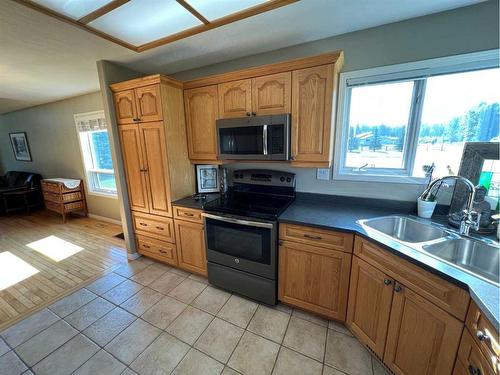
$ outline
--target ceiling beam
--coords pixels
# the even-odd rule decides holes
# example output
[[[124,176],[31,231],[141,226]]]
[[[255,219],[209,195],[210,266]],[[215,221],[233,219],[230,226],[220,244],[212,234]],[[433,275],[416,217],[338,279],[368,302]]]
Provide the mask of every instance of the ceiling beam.
[[[209,24],[210,22],[201,14],[188,3],[184,0],[176,0],[177,2],[197,18],[204,24]]]
[[[109,3],[101,7],[79,19],[78,22],[83,24],[87,24],[104,15],[129,2],[131,0],[114,0]]]
[[[207,24],[200,25],[154,41],[146,43],[137,47],[137,51],[141,52],[167,44],[182,39],[210,30],[247,18],[287,5],[300,1],[301,0],[267,0],[265,3],[251,7],[235,13],[230,14],[212,21]]]

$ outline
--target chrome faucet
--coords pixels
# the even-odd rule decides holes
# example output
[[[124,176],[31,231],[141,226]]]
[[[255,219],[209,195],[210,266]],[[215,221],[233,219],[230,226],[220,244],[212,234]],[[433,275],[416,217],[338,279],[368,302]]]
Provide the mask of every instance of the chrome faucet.
[[[464,177],[459,176],[450,175],[438,179],[432,182],[428,188],[421,194],[421,198],[424,200],[429,197],[433,189],[438,183],[441,184],[446,180],[450,179],[463,182],[467,187],[469,192],[466,207],[461,213],[460,229],[459,230],[460,234],[464,235],[468,235],[471,228],[477,231],[479,228],[481,214],[473,210],[473,206],[475,195],[476,190],[474,185],[471,181]]]

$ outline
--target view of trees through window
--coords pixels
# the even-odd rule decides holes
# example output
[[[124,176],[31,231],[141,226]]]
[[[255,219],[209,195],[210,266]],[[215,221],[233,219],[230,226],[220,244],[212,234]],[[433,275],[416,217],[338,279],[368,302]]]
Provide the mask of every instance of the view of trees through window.
[[[95,170],[113,170],[113,166],[108,135],[106,131],[91,132],[91,138]],[[95,176],[94,179],[100,189],[116,191],[116,183],[114,174],[108,173],[94,172]]]
[[[413,176],[424,177],[428,165],[435,165],[434,177],[458,173],[464,142],[479,141],[498,141],[499,132],[500,84],[500,68],[467,72],[428,77],[423,91],[422,112],[418,137],[413,139],[407,136],[409,124],[411,104],[416,81],[385,83],[355,87],[351,88],[351,99],[349,115],[349,133],[345,163],[346,167],[361,171],[365,168],[403,169],[406,165],[406,158],[413,158],[413,170],[408,172]],[[417,142],[414,155],[404,151],[411,145],[405,144],[409,141]]]

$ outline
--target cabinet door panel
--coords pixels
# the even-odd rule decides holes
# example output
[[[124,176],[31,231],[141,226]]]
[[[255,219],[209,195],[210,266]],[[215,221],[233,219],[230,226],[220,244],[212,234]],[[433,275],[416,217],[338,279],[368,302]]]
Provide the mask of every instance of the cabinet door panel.
[[[150,203],[149,212],[155,214],[165,216],[172,216],[172,211],[170,201],[170,185],[169,178],[165,136],[164,130],[162,121],[157,123],[143,123],[139,125],[142,135],[144,147],[144,153],[147,160],[147,173],[150,189]]]
[[[137,112],[138,118],[143,122],[154,121],[160,121],[162,117],[160,86],[157,84],[155,85],[146,86],[135,89],[135,93],[137,106]]]
[[[338,320],[345,320],[351,259],[351,255],[344,252],[291,242],[283,241],[279,249],[279,300]]]
[[[356,335],[376,353],[379,357],[383,356],[385,345],[392,301],[394,281],[382,272],[360,259],[354,256],[352,264],[350,289],[348,310],[347,315],[347,324]]]
[[[135,99],[135,95],[133,90],[126,90],[114,94],[114,98],[116,115],[117,123],[120,124],[134,123],[137,119],[136,103]]]
[[[397,375],[443,375],[452,373],[458,346],[463,328],[463,324],[458,320],[406,287],[398,284],[395,289],[384,358],[386,365]],[[396,289],[399,285],[401,290]]]
[[[133,124],[123,125],[119,127],[123,160],[127,183],[130,208],[133,210],[143,212],[149,212],[148,185],[146,173],[146,164],[143,155],[139,125]]]
[[[243,117],[252,112],[252,106],[251,79],[237,81],[224,83],[218,85],[219,101],[219,112],[220,118],[234,118]]]
[[[190,159],[195,160],[202,160],[213,161],[217,159],[217,148],[216,121],[218,117],[218,107],[217,86],[213,85],[184,91],[185,98],[186,126],[188,142],[188,150]]]
[[[291,103],[291,72],[287,72],[254,78],[252,81],[252,100],[253,110],[258,115],[265,115],[290,113]]]
[[[176,238],[179,266],[189,271],[204,275],[207,275],[206,252],[205,248],[204,225],[180,220],[175,220]]]
[[[292,148],[293,160],[297,162],[320,162],[329,163],[330,159],[331,128],[332,118],[332,110],[334,71],[333,64],[292,71]]]
[[[461,341],[458,353],[458,356],[455,367],[460,363],[461,363],[463,367],[470,369],[477,375],[497,375],[500,371],[500,367],[495,356],[485,357],[478,346],[476,344],[474,339],[468,330],[464,330]]]

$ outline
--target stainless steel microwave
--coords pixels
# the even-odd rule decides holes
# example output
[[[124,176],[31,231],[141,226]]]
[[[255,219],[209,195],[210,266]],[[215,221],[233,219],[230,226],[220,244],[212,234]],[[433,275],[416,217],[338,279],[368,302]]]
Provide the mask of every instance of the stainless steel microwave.
[[[228,119],[217,120],[218,151],[220,159],[239,160],[289,160],[290,156],[290,114],[284,114],[282,115],[252,116],[251,117]]]

